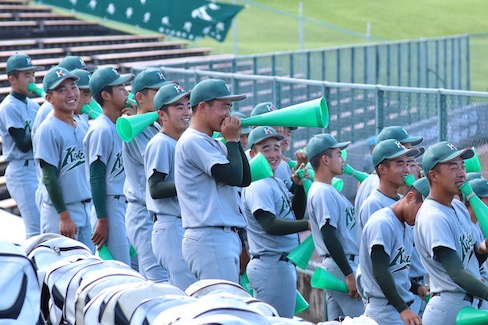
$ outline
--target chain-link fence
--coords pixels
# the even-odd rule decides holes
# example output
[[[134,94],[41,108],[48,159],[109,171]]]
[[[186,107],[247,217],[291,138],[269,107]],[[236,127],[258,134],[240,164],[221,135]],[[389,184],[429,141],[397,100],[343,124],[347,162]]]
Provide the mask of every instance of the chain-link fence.
[[[339,142],[349,140],[353,142],[348,151],[348,163],[360,171],[363,157],[368,152],[367,139],[375,135],[385,126],[401,125],[411,134],[425,137],[422,145],[426,147],[441,140],[448,140],[461,147],[470,146],[481,147],[488,142],[488,129],[484,126],[488,118],[488,93],[450,90],[357,84],[336,83],[292,78],[235,74],[160,67],[167,79],[176,81],[186,89],[190,89],[199,81],[208,77],[224,79],[231,86],[233,93],[245,93],[248,97],[245,101],[234,103],[234,109],[249,115],[250,110],[257,104],[268,100],[281,108],[305,102],[322,96],[326,98],[330,122],[328,128],[299,128],[293,132],[290,152],[286,153],[290,157],[293,151],[304,146],[314,134],[328,132],[335,136]],[[355,194],[355,184],[344,187],[343,192],[351,199]]]
[[[200,60],[183,61],[166,65],[178,68],[258,75],[279,76],[326,81],[372,84],[379,84],[410,87],[441,88],[470,90],[469,63],[469,35],[458,35],[448,37],[359,45],[343,46],[324,49],[295,51]]]

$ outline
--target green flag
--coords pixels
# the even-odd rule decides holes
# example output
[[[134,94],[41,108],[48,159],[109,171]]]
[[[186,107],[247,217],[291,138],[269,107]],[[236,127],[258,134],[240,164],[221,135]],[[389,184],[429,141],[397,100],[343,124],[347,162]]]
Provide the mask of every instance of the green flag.
[[[92,15],[111,20],[129,24],[175,37],[191,40],[197,40],[207,36],[211,37],[220,42],[224,41],[233,19],[244,7],[237,5],[199,0],[185,0],[181,1],[163,0],[60,0],[43,0],[44,3]]]

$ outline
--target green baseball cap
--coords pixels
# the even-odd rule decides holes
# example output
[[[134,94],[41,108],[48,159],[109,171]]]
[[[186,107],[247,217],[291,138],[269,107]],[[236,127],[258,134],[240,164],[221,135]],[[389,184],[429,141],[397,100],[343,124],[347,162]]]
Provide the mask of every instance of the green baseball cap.
[[[153,99],[154,107],[158,110],[162,108],[165,105],[171,104],[186,96],[190,95],[190,91],[185,91],[180,85],[173,83],[168,83],[163,86],[159,88]]]
[[[31,59],[28,55],[21,53],[17,52],[9,57],[7,61],[6,68],[6,70],[7,74],[13,71],[25,71],[30,70],[39,71],[44,70],[44,67],[40,66],[34,66]]]
[[[378,135],[376,139],[376,143],[389,139],[394,139],[399,141],[402,143],[410,143],[414,146],[420,144],[423,140],[423,136],[409,136],[406,130],[400,126],[390,126],[384,128]]]
[[[405,154],[409,157],[415,157],[419,154],[419,150],[416,148],[412,148],[408,149],[403,146],[400,141],[393,139],[390,139],[379,142],[372,151],[372,158],[373,164],[375,168],[382,162],[387,159],[394,159]]]
[[[469,184],[473,190],[474,193],[479,197],[488,197],[488,180],[481,178],[477,179],[474,179],[470,181],[469,180]]]
[[[162,70],[156,69],[146,69],[142,71],[135,77],[132,88],[132,92],[134,94],[147,88],[152,89],[158,89],[168,83],[170,82],[165,79],[165,77],[161,71]]]
[[[217,79],[206,79],[199,82],[192,90],[190,97],[190,104],[192,108],[197,105],[201,102],[207,102],[214,99],[229,99],[232,101],[239,101],[244,100],[247,96],[243,94],[236,95],[232,95],[230,91],[229,87],[223,80]]]
[[[270,102],[264,102],[256,105],[253,109],[250,114],[251,117],[266,113],[277,110],[277,108]]]
[[[307,157],[308,161],[312,160],[316,156],[322,152],[328,149],[333,148],[338,148],[342,150],[348,146],[351,142],[350,141],[342,142],[338,143],[334,137],[330,134],[326,133],[324,134],[319,134],[312,137],[309,141],[307,145]]]
[[[241,112],[237,111],[233,111],[229,114],[232,116],[239,117],[237,118],[241,119],[241,120],[246,118],[246,115]],[[252,127],[250,126],[242,126],[241,129],[241,134],[250,134],[251,130],[252,132]]]
[[[59,62],[58,66],[62,67],[70,71],[72,71],[76,69],[80,69],[84,70],[91,71],[95,70],[96,66],[94,65],[88,65],[87,66],[82,57],[78,56],[66,56]]]
[[[79,77],[75,75],[70,73],[71,72],[66,69],[58,66],[53,66],[47,73],[44,78],[43,81],[43,88],[45,92],[48,92],[48,90],[56,89],[60,84],[63,81],[67,79],[72,79],[76,81],[80,78]]]
[[[89,83],[91,78],[91,74],[89,71],[81,69],[75,69],[71,71],[71,74],[75,75],[79,78],[76,82],[78,86],[79,89],[89,89]]]
[[[257,144],[267,139],[271,138],[275,138],[279,140],[283,140],[284,136],[281,135],[276,132],[276,130],[269,126],[258,126],[251,131],[248,138],[248,146],[251,147],[255,144]]]
[[[465,182],[465,183],[475,179],[483,179],[483,177],[481,173],[477,172],[469,172],[471,173],[466,173]]]
[[[472,148],[458,149],[452,144],[446,141],[442,141],[429,147],[426,151],[423,157],[422,164],[425,176],[431,170],[439,163],[446,163],[460,156],[463,160],[471,158],[474,156],[474,152]]]
[[[101,92],[104,87],[109,86],[121,85],[134,79],[134,74],[124,74],[122,75],[117,72],[117,70],[111,67],[106,67],[97,70],[93,73],[89,83],[91,92],[93,96],[97,95]]]
[[[430,188],[429,183],[426,177],[424,177],[417,179],[412,185],[413,187],[419,191],[422,195],[424,199],[427,198],[430,192]]]

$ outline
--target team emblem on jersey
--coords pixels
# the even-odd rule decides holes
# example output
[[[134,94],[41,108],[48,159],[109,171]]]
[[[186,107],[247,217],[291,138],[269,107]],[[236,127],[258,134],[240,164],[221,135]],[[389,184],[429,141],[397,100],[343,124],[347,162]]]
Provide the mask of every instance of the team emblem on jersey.
[[[26,120],[24,123],[24,128],[25,132],[30,133],[31,133],[32,129],[32,121],[30,120]]]
[[[392,273],[395,272],[400,271],[409,267],[411,263],[411,256],[405,252],[405,247],[403,247],[403,246],[398,248],[396,253],[394,257],[392,259],[389,265],[390,270]]]
[[[68,167],[66,171],[67,172],[85,163],[85,156],[83,150],[81,149],[76,150],[76,146],[71,146],[64,150],[64,156],[62,164],[61,169]]]
[[[461,258],[464,265],[468,265],[469,261],[473,255],[473,249],[472,234],[470,234],[462,233],[459,238],[461,246]]]
[[[348,207],[345,209],[346,219],[346,227],[349,231],[350,230],[354,228],[356,224],[355,211],[354,207]]]
[[[110,173],[110,179],[113,179],[120,175],[124,170],[123,161],[122,152],[118,152],[116,155],[115,160],[112,166]]]

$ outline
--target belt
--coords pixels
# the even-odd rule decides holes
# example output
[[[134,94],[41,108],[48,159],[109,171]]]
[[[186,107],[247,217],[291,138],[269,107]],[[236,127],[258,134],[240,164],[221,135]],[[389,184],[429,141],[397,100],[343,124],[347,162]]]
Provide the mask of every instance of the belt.
[[[280,256],[279,261],[284,261],[288,262],[290,260],[287,257],[288,253],[282,253]],[[261,256],[259,255],[254,255],[256,256],[252,256],[252,259],[261,259]]]
[[[156,222],[158,219],[157,215],[158,214],[154,213],[151,212],[150,214],[153,221],[154,222]],[[175,216],[176,218],[181,219],[181,216]]]
[[[407,306],[410,307],[414,302],[414,300],[408,302],[406,302]],[[369,302],[375,297],[371,297],[367,299],[367,303],[371,303]],[[382,299],[386,300],[386,298],[375,298],[378,300],[384,300]],[[391,305],[391,304],[388,300],[386,305]]]
[[[409,278],[415,282],[419,283],[424,280],[424,276],[421,276],[417,277],[411,277]]]
[[[82,200],[81,203],[86,204],[86,203],[90,203],[92,201],[91,197],[90,199]]]
[[[347,256],[346,254],[346,256],[349,261],[353,261],[354,262],[356,255],[351,255]],[[333,257],[329,254],[327,254],[326,253],[325,258],[331,258]]]
[[[24,165],[25,166],[29,166],[29,161],[32,161],[33,163],[33,160],[25,160]]]
[[[473,303],[474,299],[474,296],[470,294],[466,293],[463,299],[465,301],[469,301],[467,302]],[[441,296],[441,292],[435,292],[437,293],[432,293],[431,297],[437,296]]]
[[[218,228],[223,230],[228,229],[229,229],[234,232],[237,233],[239,230],[239,228],[235,226],[215,226],[215,228]]]

